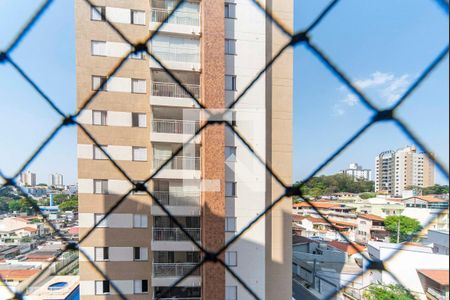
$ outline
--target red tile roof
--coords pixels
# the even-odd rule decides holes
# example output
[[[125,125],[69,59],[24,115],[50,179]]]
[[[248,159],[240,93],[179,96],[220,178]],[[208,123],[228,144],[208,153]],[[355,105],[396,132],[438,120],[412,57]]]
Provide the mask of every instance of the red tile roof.
[[[337,249],[350,255],[350,256],[360,252],[362,252],[366,250],[366,248],[358,244],[352,243],[354,244],[351,244],[343,242],[335,241],[330,241],[332,242],[328,242],[328,245]]]
[[[443,199],[435,197],[436,196],[413,196],[415,197],[411,197],[403,200],[408,200],[416,198],[421,200],[424,201],[431,203],[437,203],[448,202],[448,200]]]
[[[31,277],[40,272],[40,270],[36,269],[17,270],[11,269],[13,270],[0,270],[0,275],[3,279],[18,280],[25,280]]]
[[[443,286],[449,286],[449,270],[417,270],[417,272]]]
[[[385,220],[381,217],[371,214],[363,214],[358,216],[360,217],[358,218],[361,218],[374,221],[383,221]]]
[[[32,227],[24,227],[23,229],[26,231],[33,232],[37,232],[38,230],[36,228]]]
[[[329,208],[340,207],[340,204],[334,202],[330,202],[320,201],[321,202],[316,201],[310,203],[316,208],[322,209],[323,208]],[[302,203],[297,203],[292,206],[302,208],[305,207],[311,207],[311,205],[309,203],[305,202],[300,202]]]

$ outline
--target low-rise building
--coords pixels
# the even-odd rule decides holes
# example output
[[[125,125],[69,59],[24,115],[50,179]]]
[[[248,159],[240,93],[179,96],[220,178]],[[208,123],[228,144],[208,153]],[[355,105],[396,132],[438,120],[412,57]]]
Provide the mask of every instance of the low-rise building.
[[[384,224],[384,219],[378,216],[370,214],[363,214],[358,216],[357,223],[356,242],[366,244],[370,241],[387,241],[389,234],[385,229]]]
[[[428,300],[449,300],[449,270],[439,270],[433,269],[429,270],[423,269],[421,270],[417,270],[423,290]]]
[[[15,295],[11,295],[10,291],[14,292],[23,290],[27,285],[41,270],[32,266],[26,266],[20,265],[20,266],[5,264],[0,264],[0,276],[3,280],[4,284],[0,280],[0,300],[10,299]]]
[[[25,238],[33,239],[40,235],[42,228],[42,224],[31,223],[28,219],[20,218],[7,218],[0,220],[0,245],[16,245],[20,244],[23,240]]]
[[[368,252],[372,260],[383,261],[385,266],[393,275],[401,280],[401,284],[415,295],[418,299],[425,300],[427,299],[426,291],[423,290],[422,283],[417,270],[436,270],[449,269],[449,260],[447,255],[435,254],[431,247],[419,244],[413,243],[396,244],[390,243],[369,241],[368,246]],[[375,282],[385,285],[394,284],[398,284],[397,280],[391,276],[389,272],[377,270],[373,270]]]
[[[450,254],[449,247],[449,231],[433,230],[429,230],[428,233],[427,238],[426,238],[424,243],[430,244],[431,247],[433,247],[433,252],[437,254],[449,255]]]
[[[449,202],[447,199],[438,198],[434,196],[415,196],[401,200],[405,206],[405,209],[402,213],[402,215],[412,218],[417,219],[425,229],[422,233],[426,234],[428,230],[434,229],[435,230],[449,230],[449,216],[448,212]]]
[[[346,294],[357,295],[361,295],[362,291],[371,284],[373,273],[370,271],[366,272],[366,262],[360,252],[365,252],[366,248],[356,244],[350,244],[338,241],[322,242],[316,241],[302,237],[293,236],[293,261],[294,283],[295,288],[302,289],[312,295],[314,299],[326,299],[334,295],[333,299],[347,299]],[[341,291],[335,295],[336,291]]]

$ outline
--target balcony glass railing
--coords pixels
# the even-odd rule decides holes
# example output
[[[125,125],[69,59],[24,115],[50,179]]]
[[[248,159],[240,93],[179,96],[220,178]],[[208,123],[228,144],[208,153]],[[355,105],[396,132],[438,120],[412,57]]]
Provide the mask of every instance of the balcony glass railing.
[[[446,296],[445,293],[439,291],[429,286],[427,292],[436,299],[439,300],[446,300]]]
[[[180,277],[184,276],[190,272],[197,264],[195,263],[153,263],[153,277],[157,278],[160,277]],[[190,275],[192,276],[200,276],[200,270],[199,268]]]
[[[188,241],[190,240],[187,235],[183,232],[182,232],[180,228],[153,228],[153,240],[156,241]],[[200,241],[201,237],[201,230],[198,228],[185,228],[185,229],[189,235],[197,241]]]
[[[182,98],[191,98],[191,96],[181,87],[176,83],[164,82],[153,82],[152,87],[152,95],[161,97]],[[187,90],[189,90],[198,100],[200,97],[200,85],[192,84],[184,84]]]
[[[198,207],[200,204],[200,192],[180,192],[158,191],[154,191],[153,193],[158,200],[165,206],[187,206]]]
[[[200,26],[200,16],[199,12],[192,12],[184,11],[181,9],[175,12],[165,23],[181,25],[196,26]],[[166,20],[172,11],[167,9],[161,8],[152,8],[152,22],[160,23]]]
[[[179,48],[171,46],[172,47],[164,47],[152,46],[151,49],[152,53],[163,63],[167,62],[190,63],[196,64],[200,63],[200,56],[199,49],[185,48]]]
[[[200,159],[201,158],[197,157],[177,156],[171,159],[171,156],[158,156],[160,157],[155,157],[153,161],[154,169],[157,169],[163,165],[166,161],[170,160],[165,167],[166,169],[179,170],[200,170]]]
[[[195,134],[199,127],[199,121],[172,120],[174,119],[154,119],[152,122],[152,128],[153,132],[157,133],[180,134],[191,134],[189,135]]]

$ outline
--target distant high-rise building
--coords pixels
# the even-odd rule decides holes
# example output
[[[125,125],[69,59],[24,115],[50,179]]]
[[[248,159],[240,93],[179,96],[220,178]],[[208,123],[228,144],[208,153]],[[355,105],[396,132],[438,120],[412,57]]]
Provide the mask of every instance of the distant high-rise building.
[[[410,146],[394,151],[387,151],[382,153],[375,158],[375,192],[384,192],[398,196],[402,195],[403,191],[412,186],[425,188],[435,184],[435,169],[434,162],[424,153],[418,153],[416,147],[412,146]]]
[[[21,173],[20,178],[20,182],[21,180],[22,185],[27,186],[36,186],[36,174],[29,171],[25,171],[27,172]]]
[[[94,1],[96,7],[89,7],[88,1],[76,0],[77,88],[78,108],[84,107],[85,101],[96,91],[98,96],[83,110],[79,120],[98,141],[100,149],[82,130],[78,130],[78,168],[80,236],[90,230],[120,198],[133,187],[107,159],[103,151],[107,152],[133,180],[143,181],[174,155],[171,161],[149,182],[148,187],[160,201],[152,201],[147,194],[137,191],[129,194],[126,199],[79,247],[108,276],[107,280],[84,258],[80,256],[80,299],[114,299],[119,297],[113,287],[118,286],[127,299],[191,299],[195,300],[254,299],[243,287],[218,264],[206,263],[166,294],[161,294],[203,259],[203,255],[157,204],[164,205],[197,242],[210,251],[219,249],[284,192],[283,188],[232,132],[217,124],[207,128],[180,151],[177,151],[203,123],[198,106],[191,98],[193,94],[204,107],[223,113],[282,46],[290,41],[251,0],[189,0],[184,2],[169,20],[165,20],[178,2],[173,0]],[[286,183],[292,182],[292,100],[293,56],[290,48],[277,61],[225,118],[233,123]],[[292,300],[292,264],[291,201],[283,201],[223,253],[225,263],[233,269],[261,299]],[[110,76],[110,71],[133,48],[107,24],[106,19],[134,43],[145,40],[163,22],[163,26],[147,46],[162,65],[145,53],[131,53],[126,63]],[[263,4],[287,26],[293,27],[293,0],[266,0]],[[183,83],[189,92],[179,86],[174,78]]]
[[[355,181],[358,180],[363,180],[370,181],[372,178],[372,170],[368,169],[363,169],[363,167],[356,163],[350,163],[349,168],[340,172],[349,176],[353,177]]]
[[[54,174],[50,174],[49,176],[48,185],[51,186],[58,187],[62,187],[64,185],[63,176],[64,175],[56,173]]]

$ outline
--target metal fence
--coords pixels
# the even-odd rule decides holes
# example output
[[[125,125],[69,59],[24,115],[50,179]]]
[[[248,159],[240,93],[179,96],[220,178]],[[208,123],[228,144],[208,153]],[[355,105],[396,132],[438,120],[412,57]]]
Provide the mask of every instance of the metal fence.
[[[40,144],[31,156],[20,167],[14,177],[7,177],[0,171],[0,177],[5,181],[1,187],[14,186],[20,191],[32,207],[49,225],[57,236],[67,243],[65,250],[53,259],[55,263],[65,251],[77,250],[89,261],[89,257],[78,245],[88,238],[97,227],[133,192],[143,192],[149,195],[179,229],[203,254],[199,263],[182,267],[181,273],[182,277],[160,294],[158,298],[162,299],[188,276],[198,274],[201,266],[206,262],[220,264],[233,277],[256,299],[261,299],[245,282],[245,278],[241,278],[221,259],[221,255],[246,232],[276,206],[286,197],[297,196],[309,203],[316,212],[333,228],[338,231],[336,227],[314,207],[308,199],[304,198],[299,188],[295,188],[289,183],[284,183],[272,170],[272,166],[265,164],[266,168],[286,191],[222,247],[216,251],[204,248],[190,231],[184,228],[163,204],[156,194],[147,189],[146,184],[151,180],[166,166],[182,152],[184,145],[174,152],[172,156],[164,162],[158,163],[158,167],[150,177],[143,182],[134,181],[111,157],[99,144],[91,133],[77,119],[90,103],[95,100],[100,91],[94,91],[76,113],[67,115],[62,112],[55,103],[11,57],[10,55],[21,43],[54,1],[47,0],[35,12],[6,49],[0,52],[0,63],[8,64],[19,73],[53,110],[61,116],[62,120],[58,127]],[[127,179],[134,187],[118,201],[85,235],[80,238],[78,243],[72,243],[58,230],[21,187],[16,184],[16,178],[39,156],[49,143],[63,128],[74,125],[81,129]],[[382,122],[392,122],[413,142],[434,161],[439,171],[448,179],[448,171],[444,164],[431,154],[429,149],[407,124],[396,115],[396,111],[424,81],[448,54],[448,45],[436,56],[393,106],[383,110],[379,109],[322,50],[312,39],[312,33],[341,1],[337,0],[331,1],[328,5],[306,29],[299,32],[292,32],[281,23],[256,0],[251,1],[291,40],[281,48],[236,99],[227,108],[232,110],[236,105],[266,71],[270,69],[284,51],[290,47],[302,44],[342,83],[352,91],[363,105],[372,113],[372,117],[357,131],[324,160],[300,185],[301,187],[321,171],[370,128]],[[145,52],[166,71],[182,90],[194,100],[201,109],[209,111],[196,97],[189,88],[185,86],[164,66],[159,57],[150,51],[147,45],[154,38],[161,28],[177,11],[185,0],[181,0],[165,18],[160,25],[143,43],[134,44],[113,24],[107,20],[108,25],[125,41],[131,45],[133,50],[116,65],[107,78],[111,78],[132,55]],[[229,121],[218,121],[214,113],[210,111],[211,117],[195,133],[188,144],[207,127],[222,124],[229,128],[262,163],[263,161],[256,153],[251,146]],[[383,261],[375,261],[366,256],[365,259],[370,262],[367,270],[381,270],[390,273],[401,284],[401,280],[385,268],[385,262],[393,256]],[[122,300],[127,298],[124,294],[94,262],[90,261],[93,267],[110,283],[112,288]],[[448,16],[449,5],[446,0],[430,0],[430,6],[437,3]],[[172,266],[155,266],[155,273],[163,275],[171,271]],[[26,290],[11,292],[15,299],[22,299]],[[346,287],[340,287],[328,297],[331,298]],[[30,287],[41,278],[37,276],[29,283]],[[94,6],[90,0],[84,0],[89,6]],[[45,274],[51,263],[40,274]],[[343,239],[350,242],[346,236],[342,235]],[[0,278],[7,288],[4,278]],[[173,270],[179,273],[178,267]],[[102,86],[107,84],[107,79]]]

